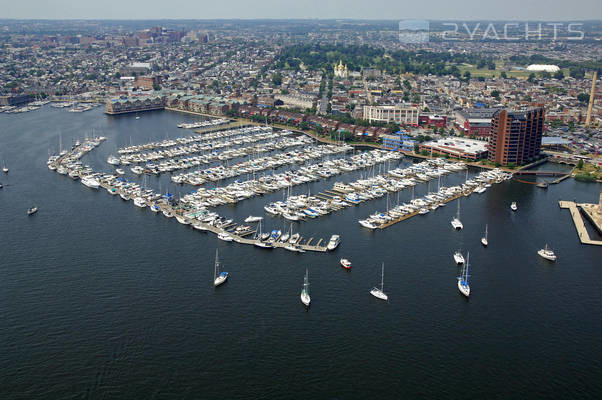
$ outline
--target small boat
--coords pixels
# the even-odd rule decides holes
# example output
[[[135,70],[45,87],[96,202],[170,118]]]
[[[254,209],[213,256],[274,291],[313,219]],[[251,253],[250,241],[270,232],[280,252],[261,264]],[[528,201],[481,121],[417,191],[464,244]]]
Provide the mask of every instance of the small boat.
[[[233,237],[228,233],[226,232],[222,232],[218,234],[218,239],[229,242],[233,241]]]
[[[4,173],[8,173],[9,171],[9,170],[6,165],[6,163],[4,163],[2,170]]]
[[[189,222],[185,217],[178,215],[176,215],[176,220],[180,223],[186,225],[190,224],[190,220]]]
[[[108,163],[112,165],[119,165],[120,163],[120,159],[112,155],[108,157],[107,162]]]
[[[157,204],[152,204],[150,207],[151,211],[155,212],[156,213],[162,210],[160,208]]]
[[[289,243],[292,244],[296,244],[300,238],[300,234],[298,233],[294,233],[296,234],[292,234],[289,240]]]
[[[138,207],[143,208],[147,206],[146,201],[144,198],[140,197],[136,197],[134,200],[134,205]]]
[[[284,246],[284,249],[294,252],[304,253],[305,251],[299,245],[291,244],[286,244],[288,245]]]
[[[461,252],[459,250],[455,252],[453,256],[456,263],[457,264],[459,265],[464,264],[465,261],[463,256]]]
[[[263,217],[257,216],[250,216],[243,220],[247,223],[259,222],[260,221],[264,218]]]
[[[126,173],[125,172],[123,169],[119,168],[118,168],[115,170],[118,175],[122,175]]]
[[[517,206],[516,202],[512,202],[510,206],[510,209],[513,211],[517,211],[518,207],[517,209]]]
[[[222,272],[218,274],[220,265],[218,257],[218,249],[216,249],[216,253],[214,269],[214,287],[216,287],[222,284],[227,280],[229,275],[228,272],[222,271]]]
[[[488,227],[486,224],[485,235],[481,240],[482,245],[486,247],[488,246]]]
[[[0,189],[4,188],[3,187],[2,183],[0,181]]]
[[[100,183],[95,177],[90,175],[91,176],[87,176],[81,179],[82,184],[83,184],[88,187],[91,188],[97,189],[100,185]]]
[[[253,244],[257,247],[268,249],[273,249],[274,247],[272,243],[268,242],[260,241],[258,241]]]
[[[37,212],[38,210],[38,208],[34,206],[35,207],[30,207],[27,211],[27,215],[31,215]]]
[[[331,251],[337,248],[340,243],[340,236],[338,235],[332,235],[327,246],[327,248],[330,252]]]
[[[463,229],[463,225],[461,221],[460,220],[460,199],[458,199],[458,208],[456,217],[453,218],[451,222],[452,227],[457,230],[459,230]]]
[[[469,297],[470,293],[469,278],[469,254],[468,252],[466,263],[464,267],[463,266],[463,271],[462,275],[458,277],[458,283],[457,283],[460,293],[467,297]]]
[[[352,265],[351,266],[351,262],[347,259],[342,259],[344,258],[340,259],[340,263],[342,267],[348,270],[350,270]]]
[[[373,287],[370,292],[374,297],[384,300],[388,300],[388,296],[384,293],[384,263],[382,264],[381,277],[381,285],[380,289],[376,287]]]
[[[538,251],[538,253],[541,257],[550,261],[556,261],[557,257],[553,251],[553,250],[548,247],[547,243],[546,242],[545,248]]]
[[[306,275],[305,273],[303,288],[300,297],[302,303],[307,307],[309,307],[311,300],[309,293],[309,291],[308,270],[306,268]]]

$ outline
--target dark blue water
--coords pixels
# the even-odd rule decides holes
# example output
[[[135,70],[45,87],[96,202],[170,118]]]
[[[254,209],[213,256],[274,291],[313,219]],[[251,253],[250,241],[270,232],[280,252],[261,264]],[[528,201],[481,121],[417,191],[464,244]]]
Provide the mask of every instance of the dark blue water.
[[[327,238],[334,233],[342,234],[342,244],[335,252],[298,254],[221,242],[214,235],[201,233],[97,190],[93,191],[46,168],[47,152],[58,148],[60,134],[64,147],[87,135],[104,135],[109,139],[82,160],[100,170],[111,171],[105,159],[120,146],[191,133],[175,127],[178,122],[197,120],[194,116],[165,112],[108,117],[100,109],[80,114],[45,107],[33,113],[0,115],[0,161],[5,159],[10,172],[0,177],[0,313],[0,398],[5,399],[161,399],[260,398],[264,399],[323,398],[532,398],[601,398],[602,248],[580,245],[568,211],[559,209],[557,199],[596,202],[601,186],[567,180],[546,190],[509,181],[462,200],[463,232],[454,232],[450,224],[457,203],[373,233],[359,227],[357,219],[386,208],[386,197],[294,226],[306,237]],[[470,251],[472,270],[470,300],[458,293],[452,253],[457,248]],[[282,193],[274,193],[217,210],[240,221],[250,214],[263,215],[262,205],[282,198]],[[360,171],[292,189],[296,193],[316,192],[331,187],[336,180],[349,181],[372,171]],[[215,291],[212,284],[215,247],[232,278]],[[306,267],[311,281],[312,307],[306,312],[298,299]],[[380,281],[380,263],[385,262],[385,290],[389,296],[388,304],[372,297],[368,291]],[[167,177],[148,179],[154,187],[185,193],[191,187],[170,185]],[[541,259],[535,252],[548,242],[560,258],[553,264]],[[289,227],[282,219],[267,217],[265,229]],[[449,186],[464,180],[464,172],[446,177],[442,183]],[[344,271],[337,262],[342,256],[354,262],[352,272]],[[483,249],[479,242],[488,222],[490,247]],[[41,211],[27,218],[25,210],[34,203]],[[428,191],[425,183],[416,187],[417,197]],[[519,212],[510,212],[509,201],[518,201]],[[412,193],[406,189],[399,199],[407,202]]]

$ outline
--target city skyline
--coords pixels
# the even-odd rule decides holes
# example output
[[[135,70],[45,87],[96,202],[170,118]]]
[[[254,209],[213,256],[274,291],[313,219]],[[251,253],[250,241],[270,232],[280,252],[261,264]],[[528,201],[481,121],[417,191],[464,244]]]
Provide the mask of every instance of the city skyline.
[[[142,1],[137,0],[120,4],[120,8],[110,8],[100,2],[82,1],[75,4],[65,0],[60,0],[51,4],[37,0],[31,2],[4,4],[4,19],[106,19],[129,20],[167,19],[325,19],[395,20],[401,19],[454,20],[467,21],[482,20],[513,21],[536,20],[544,21],[595,20],[602,17],[602,3],[591,0],[583,0],[576,3],[568,3],[555,0],[547,3],[545,8],[533,1],[510,0],[503,3],[484,4],[475,0],[464,1],[460,5],[439,0],[426,3],[418,3],[410,4],[381,0],[368,4],[355,0],[350,0],[343,2],[310,0],[303,3],[289,1],[285,2],[270,0],[259,3],[251,3],[235,0],[226,4],[215,4],[197,3],[181,0],[171,1],[167,7],[164,2],[156,0]]]

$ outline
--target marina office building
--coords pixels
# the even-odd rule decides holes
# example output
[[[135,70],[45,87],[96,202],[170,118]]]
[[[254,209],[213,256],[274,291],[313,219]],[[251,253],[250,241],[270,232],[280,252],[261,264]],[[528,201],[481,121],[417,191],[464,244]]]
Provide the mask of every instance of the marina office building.
[[[500,110],[495,113],[492,118],[488,157],[489,161],[507,165],[511,163],[518,165],[532,161],[540,154],[542,139],[545,113],[543,108],[532,108],[521,111],[514,111]]]

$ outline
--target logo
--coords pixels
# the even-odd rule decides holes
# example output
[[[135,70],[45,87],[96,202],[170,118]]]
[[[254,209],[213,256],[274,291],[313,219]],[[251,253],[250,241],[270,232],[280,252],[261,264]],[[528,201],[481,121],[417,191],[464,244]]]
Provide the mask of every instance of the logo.
[[[404,20],[399,22],[399,41],[402,43],[427,43],[429,40],[429,21],[425,20]]]

